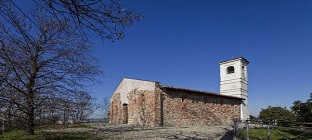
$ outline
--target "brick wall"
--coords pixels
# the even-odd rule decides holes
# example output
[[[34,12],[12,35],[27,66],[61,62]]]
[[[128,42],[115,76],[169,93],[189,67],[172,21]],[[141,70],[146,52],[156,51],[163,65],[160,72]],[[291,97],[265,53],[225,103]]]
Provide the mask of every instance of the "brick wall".
[[[232,124],[234,119],[239,118],[240,112],[240,100],[236,99],[220,97],[211,95],[194,93],[177,90],[167,90],[162,92],[163,96],[163,116],[164,126],[181,126],[196,125],[200,126],[203,125],[213,125],[228,124]]]
[[[209,125],[232,124],[234,119],[238,119],[240,116],[240,100],[238,99],[212,95],[191,92],[180,90],[169,89],[163,90],[157,87],[155,90],[133,90],[127,94],[128,100],[129,105],[122,105],[120,98],[120,94],[116,94],[112,99],[111,106],[110,119],[111,123],[115,123],[118,124],[127,123],[131,125],[166,126],[184,126],[195,125],[200,126],[205,125]]]
[[[155,90],[145,90],[137,91],[139,90],[134,90],[129,93],[128,94],[129,103],[128,108],[129,111],[128,116],[128,124],[135,124],[151,126],[159,126],[159,119],[156,114],[159,114],[159,93],[155,92]]]
[[[123,111],[122,111],[123,109],[120,97],[120,93],[117,93],[117,95],[116,93],[112,99],[110,107],[110,123],[119,124],[123,123]]]

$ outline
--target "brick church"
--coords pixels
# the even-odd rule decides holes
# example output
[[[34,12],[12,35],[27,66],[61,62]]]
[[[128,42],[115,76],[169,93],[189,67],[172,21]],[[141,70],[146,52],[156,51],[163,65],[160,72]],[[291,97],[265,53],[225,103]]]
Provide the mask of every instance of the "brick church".
[[[211,92],[163,85],[159,82],[126,78],[124,78],[115,90],[110,100],[110,122],[116,124],[144,125],[153,126],[183,126],[196,125],[200,126],[207,125],[220,125],[233,124],[233,120],[239,119],[244,120],[249,119],[248,104],[248,96],[247,87],[248,83],[247,74],[247,66],[249,62],[243,57],[237,58],[225,61],[219,63],[220,67],[220,94]]]

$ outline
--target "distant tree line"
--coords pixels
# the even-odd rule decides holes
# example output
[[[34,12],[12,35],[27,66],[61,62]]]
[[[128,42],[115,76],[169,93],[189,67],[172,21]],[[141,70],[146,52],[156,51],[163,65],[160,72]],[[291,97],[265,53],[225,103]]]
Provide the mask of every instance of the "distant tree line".
[[[94,98],[88,94],[80,94],[80,96],[64,98],[52,98],[46,101],[38,107],[35,117],[34,122],[36,126],[40,125],[61,124],[80,123],[87,119],[98,107],[96,103]],[[25,128],[27,122],[26,116],[23,111],[18,108],[14,103],[7,101],[3,101],[1,103],[1,118],[5,120],[5,128]]]
[[[260,111],[259,118],[252,116],[253,119],[259,119],[263,121],[265,123],[275,123],[278,125],[287,126],[295,124],[298,124],[311,126],[312,120],[312,96],[310,96],[310,100],[309,98],[306,102],[299,101],[299,100],[294,102],[290,109],[292,110],[285,109],[287,108],[285,107],[274,107],[270,106],[265,109],[263,109]]]

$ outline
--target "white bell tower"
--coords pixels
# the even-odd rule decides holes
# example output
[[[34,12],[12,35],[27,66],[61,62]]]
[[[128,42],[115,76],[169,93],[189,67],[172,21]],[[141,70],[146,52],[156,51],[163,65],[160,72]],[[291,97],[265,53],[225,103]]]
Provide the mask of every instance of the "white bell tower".
[[[219,63],[220,67],[220,94],[225,95],[239,97],[244,99],[240,106],[240,119],[244,121],[248,119],[249,119],[248,102],[248,81],[247,66],[249,63],[245,58],[241,57],[237,58],[235,58],[230,60],[224,61]]]

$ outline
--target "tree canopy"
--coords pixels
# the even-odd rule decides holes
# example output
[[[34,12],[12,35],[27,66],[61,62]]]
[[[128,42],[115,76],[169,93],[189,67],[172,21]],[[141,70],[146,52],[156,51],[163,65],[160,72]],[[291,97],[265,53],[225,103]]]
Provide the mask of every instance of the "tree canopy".
[[[312,96],[305,102],[301,102],[303,101],[298,100],[294,102],[292,108],[291,106],[291,110],[295,113],[298,118],[298,121],[305,122],[312,122]]]
[[[268,106],[268,108],[264,109],[261,110],[260,113],[259,117],[265,122],[277,121],[277,124],[280,125],[287,125],[294,122],[295,121],[295,117],[293,113],[285,108],[279,107],[274,107]]]

